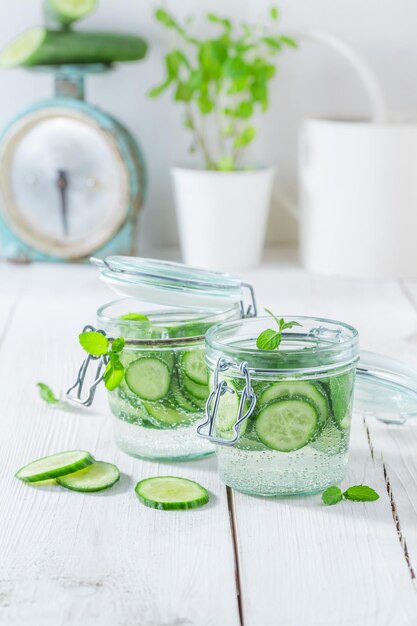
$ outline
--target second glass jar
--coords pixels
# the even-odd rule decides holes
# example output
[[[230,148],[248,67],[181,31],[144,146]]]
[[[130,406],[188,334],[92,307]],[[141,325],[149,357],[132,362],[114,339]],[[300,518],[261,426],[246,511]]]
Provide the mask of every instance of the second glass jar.
[[[171,307],[145,304],[133,298],[124,298],[102,306],[97,312],[97,324],[111,340],[122,336],[125,340],[125,346],[121,355],[121,361],[125,369],[124,379],[116,389],[108,392],[108,398],[113,417],[114,434],[117,446],[132,456],[154,460],[188,460],[211,454],[214,450],[214,445],[196,436],[196,423],[204,417],[205,405],[209,392],[207,367],[205,362],[204,335],[210,327],[221,322],[241,318],[241,307],[236,303],[224,310],[209,310]]]
[[[227,485],[248,494],[270,496],[315,493],[342,480],[346,471],[356,367],[358,360],[358,334],[354,328],[340,322],[316,318],[294,317],[298,325],[284,332],[279,350],[258,350],[256,343],[258,335],[271,325],[271,318],[259,318],[226,323],[211,329],[207,335],[207,360],[211,373],[211,387],[213,391],[205,424],[199,426],[199,432],[206,440],[216,444],[220,477]]]

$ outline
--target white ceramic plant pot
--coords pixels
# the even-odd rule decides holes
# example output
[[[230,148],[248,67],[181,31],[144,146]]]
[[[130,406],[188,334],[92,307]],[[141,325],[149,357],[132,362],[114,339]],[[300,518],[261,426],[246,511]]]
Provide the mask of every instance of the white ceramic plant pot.
[[[187,264],[208,269],[228,271],[237,270],[253,267],[259,264],[263,248],[273,183],[274,171],[272,167],[246,171],[228,172],[207,171],[182,168],[172,168],[172,175],[183,261]]]

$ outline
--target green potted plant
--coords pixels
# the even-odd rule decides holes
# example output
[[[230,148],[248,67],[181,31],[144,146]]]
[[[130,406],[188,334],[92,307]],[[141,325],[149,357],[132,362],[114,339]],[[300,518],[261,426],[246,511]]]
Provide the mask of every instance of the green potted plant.
[[[256,167],[247,160],[247,149],[256,137],[256,127],[253,122],[253,116],[268,109],[270,83],[276,72],[276,57],[286,47],[296,48],[296,41],[277,32],[278,8],[272,7],[269,13],[269,22],[267,26],[243,24],[236,26],[228,19],[209,13],[206,19],[213,24],[215,35],[209,38],[197,38],[190,30],[190,23],[181,24],[162,8],[158,9],[155,14],[157,20],[176,35],[176,46],[165,54],[165,76],[162,82],[148,93],[154,99],[170,89],[175,101],[184,106],[184,125],[191,135],[190,151],[199,156],[204,165],[203,169],[173,167],[172,173],[182,251],[185,263],[215,269],[240,269],[253,266],[259,262],[263,247],[274,174],[272,167]]]

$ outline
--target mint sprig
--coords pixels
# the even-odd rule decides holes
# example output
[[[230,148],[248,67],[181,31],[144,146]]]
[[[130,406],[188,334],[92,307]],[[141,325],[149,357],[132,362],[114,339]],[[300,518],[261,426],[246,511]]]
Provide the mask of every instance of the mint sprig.
[[[38,381],[37,385],[41,399],[48,403],[49,404],[55,404],[59,403],[59,399],[48,385],[44,383]]]
[[[120,360],[119,354],[121,353],[125,345],[125,341],[123,337],[116,338],[110,343],[106,336],[96,331],[87,331],[79,335],[79,342],[85,351],[95,357],[107,355],[108,359],[103,378],[106,388],[111,391],[118,387],[122,381],[124,376],[124,367]]]
[[[350,487],[343,492],[338,486],[332,486],[325,490],[322,495],[322,500],[325,505],[332,505],[337,504],[344,499],[354,501],[360,501],[364,502],[377,500],[380,496],[375,490],[368,486],[364,485],[358,485]]]
[[[269,309],[265,308],[265,312],[269,314],[276,322],[279,330],[267,329],[260,333],[260,334],[257,338],[256,345],[259,350],[272,350],[279,349],[282,339],[282,332],[286,329],[302,325],[295,321],[290,321],[286,322],[283,318],[279,318],[272,313]]]

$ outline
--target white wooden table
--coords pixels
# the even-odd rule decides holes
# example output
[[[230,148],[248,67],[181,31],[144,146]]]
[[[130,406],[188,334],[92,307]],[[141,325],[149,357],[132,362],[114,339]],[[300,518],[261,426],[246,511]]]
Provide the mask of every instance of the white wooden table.
[[[74,378],[81,357],[76,338],[83,324],[95,321],[96,307],[113,298],[92,268],[54,265],[0,266],[0,622],[1,626],[240,626],[415,626],[417,622],[417,598],[415,575],[417,564],[417,424],[391,428],[357,415],[354,419],[347,484],[368,483],[380,492],[380,501],[366,504],[345,502],[335,507],[323,507],[319,496],[279,499],[254,498],[228,491],[216,475],[214,458],[182,464],[154,464],[130,458],[114,447],[105,395],[101,392],[92,410],[66,412],[49,407],[39,400],[35,384],[41,380],[62,391]],[[349,321],[360,330],[362,348],[385,352],[417,367],[417,282],[374,282],[311,276],[296,267],[269,262],[261,269],[244,273],[244,278],[255,286],[259,304],[286,314],[313,314]],[[12,477],[18,468],[36,457],[70,448],[88,449],[99,458],[117,463],[123,473],[120,483],[106,493],[85,495],[56,488],[26,486]],[[132,490],[139,478],[168,473],[193,478],[206,486],[212,494],[210,505],[192,512],[162,512],[143,507]]]

